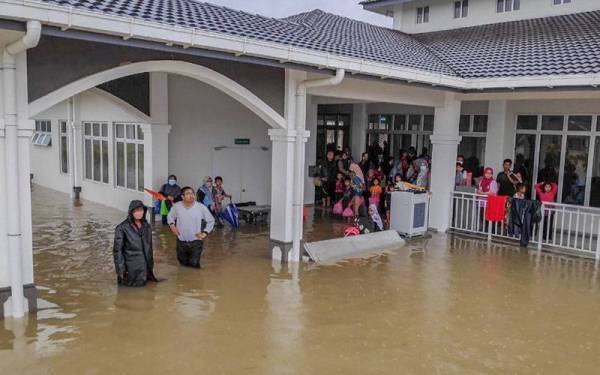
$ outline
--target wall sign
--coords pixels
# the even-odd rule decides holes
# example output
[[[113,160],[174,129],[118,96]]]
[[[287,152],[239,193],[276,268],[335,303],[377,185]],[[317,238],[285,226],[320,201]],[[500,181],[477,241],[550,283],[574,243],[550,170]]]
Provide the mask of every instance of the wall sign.
[[[246,138],[236,138],[235,141],[235,145],[250,145],[250,139]]]

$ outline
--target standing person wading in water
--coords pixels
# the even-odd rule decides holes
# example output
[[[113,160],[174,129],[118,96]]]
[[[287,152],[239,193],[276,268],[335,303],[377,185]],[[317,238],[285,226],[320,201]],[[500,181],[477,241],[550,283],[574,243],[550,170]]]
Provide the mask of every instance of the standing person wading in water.
[[[203,241],[213,229],[216,221],[206,206],[196,201],[196,195],[191,187],[183,187],[182,194],[183,201],[176,203],[169,213],[167,220],[172,232],[177,236],[177,241],[176,248],[178,261],[181,265],[196,268],[200,268],[200,260],[203,249]]]
[[[116,227],[115,232],[113,252],[115,267],[119,284],[126,286],[144,286],[147,281],[158,281],[153,272],[154,263],[153,259],[152,236],[152,229],[146,220],[146,208],[140,200],[135,200],[130,203],[127,219]]]

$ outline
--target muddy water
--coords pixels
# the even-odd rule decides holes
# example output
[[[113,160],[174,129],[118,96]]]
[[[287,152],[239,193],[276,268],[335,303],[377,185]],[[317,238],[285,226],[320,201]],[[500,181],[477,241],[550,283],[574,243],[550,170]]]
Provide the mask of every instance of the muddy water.
[[[226,374],[596,374],[600,372],[600,294],[596,267],[587,261],[530,253],[508,245],[490,245],[477,240],[441,235],[412,243],[395,253],[328,266],[302,264],[296,269],[273,267],[267,250],[268,232],[264,227],[245,226],[240,232],[219,231],[210,238],[203,259],[203,270],[182,269],[176,265],[173,236],[165,232],[155,231],[156,272],[169,280],[141,289],[116,288],[110,249],[113,226],[122,219],[122,213],[86,202],[75,209],[65,196],[36,187],[34,194],[35,272],[42,309],[23,323],[8,319],[0,323],[0,374],[154,374],[181,373]],[[322,240],[342,231],[344,224],[327,221],[318,210],[307,222],[307,237]]]

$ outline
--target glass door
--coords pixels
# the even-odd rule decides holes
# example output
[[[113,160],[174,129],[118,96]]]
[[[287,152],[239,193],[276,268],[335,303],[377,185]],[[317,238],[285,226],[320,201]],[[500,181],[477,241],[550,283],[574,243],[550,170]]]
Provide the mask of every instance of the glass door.
[[[350,139],[350,114],[319,114],[317,120],[317,135],[316,144],[317,150],[316,154],[317,158],[323,160],[326,156],[327,150],[333,150],[340,153],[344,148],[349,147]]]

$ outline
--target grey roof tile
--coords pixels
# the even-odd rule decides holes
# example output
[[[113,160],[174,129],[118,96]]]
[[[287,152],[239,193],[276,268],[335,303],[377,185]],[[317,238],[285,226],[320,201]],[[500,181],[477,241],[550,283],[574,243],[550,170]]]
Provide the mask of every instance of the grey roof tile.
[[[270,18],[192,0],[41,0],[45,2],[63,6],[69,6],[171,25],[234,35],[325,52],[332,54],[466,78],[486,78],[516,76],[600,73],[600,11],[487,25],[430,33],[410,35],[401,32],[316,10],[281,19]]]

